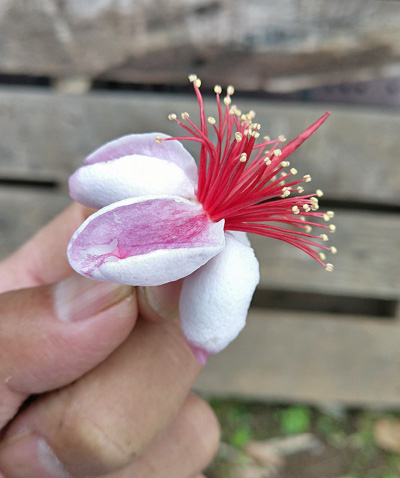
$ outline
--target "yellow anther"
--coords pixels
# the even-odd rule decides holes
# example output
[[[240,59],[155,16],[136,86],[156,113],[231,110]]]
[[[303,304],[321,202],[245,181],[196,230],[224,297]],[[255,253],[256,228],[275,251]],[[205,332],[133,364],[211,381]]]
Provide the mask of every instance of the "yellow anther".
[[[304,175],[303,178],[305,181],[305,182],[309,182],[311,181],[311,177],[308,173],[307,175]]]
[[[336,231],[336,226],[334,224],[330,224],[332,225],[329,225],[329,231],[333,233]]]
[[[198,88],[202,87],[201,86],[201,80],[198,78],[197,78],[194,83],[194,85]]]
[[[197,79],[197,75],[193,74],[190,74],[188,77],[190,82],[195,82]]]
[[[173,113],[173,114],[168,115],[168,119],[172,121],[177,119],[177,115]]]
[[[299,211],[298,205],[297,207],[296,205],[292,207],[292,211],[295,215],[299,214],[300,210]]]
[[[282,167],[288,167],[290,164],[290,162],[285,160],[280,163]]]
[[[246,153],[242,153],[240,156],[240,157],[239,161],[242,162],[242,163],[247,161],[247,155]]]
[[[302,186],[298,186],[297,189],[298,193],[300,194],[304,192],[304,188]]]
[[[322,252],[320,252],[319,255],[320,259],[324,261],[325,259],[326,261],[326,255]]]
[[[329,272],[333,271],[334,267],[332,264],[328,263],[327,262],[325,269],[325,270]]]
[[[286,137],[284,135],[280,135],[279,137],[278,135],[278,138],[280,142],[284,142],[286,141]]]
[[[280,149],[275,149],[274,151],[273,149],[273,154],[276,156],[281,156],[282,152]]]
[[[310,207],[308,204],[304,204],[303,207],[303,209],[307,212],[309,212],[311,208]]]
[[[329,237],[325,234],[321,234],[320,236],[321,240],[325,242],[329,240]]]
[[[309,200],[312,204],[314,204],[318,205],[318,199],[315,197],[310,197]]]
[[[336,254],[337,252],[337,248],[335,246],[331,246],[330,248],[330,252],[333,254]]]
[[[190,116],[188,112],[185,112],[181,113],[181,116],[183,120],[185,120],[189,119]]]
[[[227,94],[230,96],[234,94],[235,90],[233,86],[231,85],[230,84],[227,88]]]
[[[214,125],[216,124],[216,122],[215,118],[210,116],[207,120],[209,124]]]
[[[155,140],[156,142],[160,144],[162,141],[162,137],[161,136],[157,136]]]
[[[270,141],[270,137],[269,136],[265,136],[264,135],[263,140],[267,142],[268,141]]]
[[[316,193],[318,197],[322,197],[324,193],[323,192],[321,189],[317,189],[316,192]]]
[[[247,115],[250,120],[251,118],[251,120],[255,118],[256,114],[255,111],[251,110],[250,110]]]
[[[312,232],[312,227],[308,225],[307,225],[305,229],[308,234]]]
[[[242,111],[239,109],[235,109],[235,115],[239,117],[242,115]]]
[[[214,91],[216,94],[220,94],[222,93],[222,89],[220,85],[215,85],[214,87]]]
[[[296,168],[291,168],[290,170],[291,174],[296,175],[298,172]]]
[[[286,197],[290,196],[291,193],[289,189],[286,189],[283,193],[282,197],[286,198]]]
[[[237,142],[238,142],[242,141],[243,137],[243,135],[239,132],[235,132],[235,138]]]
[[[330,219],[329,215],[326,213],[324,213],[323,217],[324,221],[328,222]]]
[[[329,218],[332,219],[335,215],[336,214],[332,211],[327,211],[326,213]]]
[[[272,162],[270,158],[266,157],[265,159],[264,157],[264,161],[267,166],[271,165]]]
[[[228,105],[226,106],[230,105],[232,100],[231,99],[229,96],[226,96],[223,101],[225,105]]]
[[[258,139],[260,135],[258,132],[253,132],[252,135],[255,139]]]

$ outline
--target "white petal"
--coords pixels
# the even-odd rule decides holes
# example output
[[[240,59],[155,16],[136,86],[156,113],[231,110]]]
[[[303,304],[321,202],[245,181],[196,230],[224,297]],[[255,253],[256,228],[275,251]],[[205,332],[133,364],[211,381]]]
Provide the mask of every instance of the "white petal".
[[[227,346],[239,333],[245,324],[249,305],[255,289],[259,281],[259,267],[253,249],[241,243],[228,233],[226,239],[226,245],[223,251],[184,280],[180,303],[180,309],[182,328],[188,342],[199,361],[204,363],[208,355],[217,353]]]
[[[188,276],[220,251],[223,245],[217,245],[212,247],[191,249],[193,248],[182,248],[170,250],[159,250],[146,254],[127,258],[121,261],[112,261],[106,262],[99,268],[93,271],[91,277],[96,280],[110,282],[117,282],[125,284],[144,286],[155,286],[165,284],[182,278]]]
[[[86,158],[84,162],[85,165],[108,161],[126,156],[137,155],[159,158],[175,164],[183,170],[193,184],[197,184],[197,167],[194,159],[179,141],[175,140],[163,141],[160,143],[156,141],[157,137],[170,138],[170,136],[159,132],[135,134],[127,135],[108,142],[97,149]]]
[[[71,196],[80,203],[90,207],[100,208],[115,202],[131,197],[150,195],[173,195],[188,198],[193,198],[195,194],[193,184],[182,169],[174,163],[166,160],[153,157],[138,155],[132,155],[104,162],[98,162],[81,167],[70,177],[69,184]]]
[[[131,285],[154,286],[177,280],[192,273],[221,251],[225,246],[224,220],[216,223],[210,220],[200,204],[179,197],[169,196],[148,196],[136,198],[130,198],[110,205],[100,210],[88,218],[74,234],[68,247],[68,256],[71,266],[81,274],[97,280],[122,283]]]
[[[237,239],[240,242],[245,245],[249,247],[251,247],[251,244],[248,238],[248,237],[247,233],[240,231],[226,231],[227,236],[228,235],[231,235]]]

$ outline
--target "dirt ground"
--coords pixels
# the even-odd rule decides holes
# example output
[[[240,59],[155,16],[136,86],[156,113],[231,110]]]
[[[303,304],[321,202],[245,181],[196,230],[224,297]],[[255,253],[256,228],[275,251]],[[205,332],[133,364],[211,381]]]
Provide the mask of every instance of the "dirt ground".
[[[286,406],[217,399],[210,401],[220,421],[222,429],[222,443],[216,458],[206,473],[207,478],[400,478],[400,411],[381,412],[364,410],[348,410],[337,407],[318,409],[300,405]]]

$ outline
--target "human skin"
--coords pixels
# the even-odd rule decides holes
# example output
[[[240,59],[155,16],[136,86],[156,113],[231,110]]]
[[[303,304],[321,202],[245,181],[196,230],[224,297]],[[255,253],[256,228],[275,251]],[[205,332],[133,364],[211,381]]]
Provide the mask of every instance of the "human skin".
[[[126,286],[94,282],[73,274],[67,261],[65,250],[72,233],[92,211],[74,203],[14,254],[0,264],[0,345],[0,478],[62,478],[67,477],[148,478],[198,478],[216,451],[219,439],[219,426],[208,404],[189,392],[201,368],[191,353],[181,332],[176,312],[180,284],[171,284],[167,288],[137,289]]]

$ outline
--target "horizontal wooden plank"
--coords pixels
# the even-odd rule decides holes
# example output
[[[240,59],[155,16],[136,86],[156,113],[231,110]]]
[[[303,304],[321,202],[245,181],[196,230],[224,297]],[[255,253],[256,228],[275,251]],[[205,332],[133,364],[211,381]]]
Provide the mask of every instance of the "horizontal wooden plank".
[[[4,72],[59,76],[88,75],[129,81],[162,82],[183,82],[182,76],[196,65],[206,80],[221,82],[221,74],[226,81],[236,81],[238,87],[246,89],[281,89],[305,87],[334,81],[338,83],[356,78],[369,78],[392,73],[399,61],[398,41],[400,11],[396,2],[381,0],[339,2],[333,7],[323,0],[309,0],[305,2],[294,0],[264,2],[260,0],[219,0],[124,2],[108,0],[82,3],[78,0],[68,0],[60,4],[52,1],[30,0],[28,9],[24,0],[4,1],[0,13],[0,43],[2,47],[0,70]]]
[[[400,340],[400,325],[396,322],[379,322],[372,320],[347,317],[314,316],[307,314],[251,311],[246,328],[229,347],[218,355],[210,358],[196,385],[197,390],[210,395],[244,397],[248,399],[319,403],[324,402],[345,404],[351,406],[381,406],[398,408],[400,404],[399,376],[400,372],[400,358],[398,351]]]
[[[329,236],[328,245],[334,245],[339,250],[336,255],[327,254],[327,262],[332,262],[335,268],[333,272],[327,272],[317,263],[303,252],[283,242],[254,235],[251,239],[261,266],[261,289],[281,289],[299,291],[311,291],[335,295],[369,297],[395,299],[400,297],[400,223],[398,215],[347,211],[339,211],[333,221],[337,227],[337,231]]]
[[[71,201],[66,194],[49,191],[43,191],[35,189],[8,188],[0,187],[0,260],[15,250],[34,234],[37,230],[48,222],[68,205]]]
[[[60,95],[48,91],[20,90],[1,88],[0,93],[0,126],[2,133],[0,140],[0,177],[54,179],[65,184],[68,176],[89,152],[110,139],[133,132],[160,131],[174,135],[181,133],[180,128],[166,119],[169,113],[187,111],[191,113],[193,118],[197,117],[197,107],[193,97],[157,94],[90,94],[79,96]],[[332,108],[332,115],[326,124],[293,155],[293,163],[301,174],[310,173],[314,178],[313,188],[323,188],[328,199],[400,204],[400,164],[398,160],[400,117],[396,111],[360,108]],[[262,133],[275,137],[283,133],[290,139],[302,131],[324,112],[324,105],[310,106],[286,103],[282,104],[236,98],[237,102],[243,111],[256,109],[257,119],[262,125]],[[215,113],[213,100],[206,100],[206,106],[211,115]],[[194,144],[186,143],[189,149],[196,154]]]
[[[345,297],[369,297],[377,299],[398,300],[400,295],[400,222],[396,215],[348,212],[338,214],[335,219],[338,229],[336,233],[331,235],[332,243],[338,247],[339,253],[331,257],[336,269],[330,274],[304,253],[280,241],[253,235],[252,241],[260,262],[261,276],[260,290],[314,293]],[[2,187],[0,191],[0,257],[3,257],[20,245],[41,226],[65,207],[70,201],[67,194],[33,189],[7,188]]]

